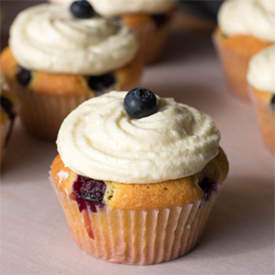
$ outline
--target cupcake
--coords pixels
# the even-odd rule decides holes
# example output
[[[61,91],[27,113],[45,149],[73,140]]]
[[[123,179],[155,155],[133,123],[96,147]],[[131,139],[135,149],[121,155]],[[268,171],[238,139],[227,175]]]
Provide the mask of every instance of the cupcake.
[[[275,0],[227,0],[222,5],[218,15],[218,27],[214,35],[214,41],[219,54],[220,58],[228,84],[232,93],[242,99],[248,101],[249,99],[249,95],[247,89],[247,83],[246,79],[249,61],[256,54],[271,44],[275,42],[275,31],[274,27],[275,17]]]
[[[10,138],[12,131],[13,128],[16,111],[16,103],[14,98],[8,90],[8,89],[1,71],[0,72],[0,168],[1,168],[3,161],[4,154]]]
[[[2,53],[0,59],[0,65],[8,83],[17,94],[21,104],[20,117],[27,130],[32,134],[41,138],[51,140],[55,139],[61,123],[68,113],[86,99],[96,96],[115,88],[120,89],[136,86],[141,76],[141,63],[136,57],[138,48],[135,36],[131,30],[115,21],[102,18],[95,13],[90,4],[86,6],[80,5],[71,9],[62,5],[50,4],[42,4],[34,6],[23,11],[17,16],[11,27],[9,46]]]
[[[94,257],[118,263],[147,265],[168,261],[182,256],[191,250],[199,240],[213,206],[222,188],[222,184],[228,172],[228,164],[225,154],[219,146],[220,134],[211,118],[195,109],[168,98],[159,98],[147,89],[137,88],[128,92],[113,92],[89,100],[82,104],[66,117],[60,129],[57,140],[58,155],[52,163],[51,172],[52,183],[64,212],[74,240],[79,247]]]
[[[248,76],[248,81],[250,86],[251,96],[253,102],[256,110],[263,139],[266,146],[274,155],[275,153],[275,47],[274,45],[264,50],[254,57],[252,59],[249,65]]]
[[[89,0],[98,13],[106,17],[114,17],[125,24],[125,25],[133,30],[136,34],[138,38],[140,46],[140,55],[146,65],[147,64],[152,63],[158,60],[162,52],[169,33],[172,15],[178,1],[176,0],[140,0],[136,1],[120,0]],[[70,0],[51,0],[54,2],[66,4],[73,2]]]

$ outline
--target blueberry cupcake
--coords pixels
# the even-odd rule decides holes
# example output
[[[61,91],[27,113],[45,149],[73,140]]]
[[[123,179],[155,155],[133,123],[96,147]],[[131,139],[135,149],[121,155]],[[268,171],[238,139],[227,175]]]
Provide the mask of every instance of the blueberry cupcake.
[[[230,90],[233,94],[242,99],[248,101],[250,100],[249,94],[247,90],[247,81],[246,79],[249,61],[256,54],[273,43],[275,42],[275,31],[274,27],[275,17],[275,5],[273,0],[227,0],[222,5],[218,15],[218,27],[214,35],[214,41],[221,60]]]
[[[20,117],[27,130],[32,134],[38,137],[51,140],[55,139],[61,123],[68,113],[86,99],[96,96],[115,88],[120,89],[127,87],[135,87],[140,78],[142,70],[140,60],[136,58],[138,47],[134,33],[126,27],[115,21],[102,18],[95,13],[90,4],[86,6],[81,5],[70,9],[66,6],[53,4],[42,4],[34,6],[23,11],[18,15],[11,26],[9,46],[2,53],[0,59],[0,65],[8,83],[17,94],[21,104]]]
[[[275,46],[272,46],[264,50],[254,57],[252,59],[249,65],[248,76],[248,80],[250,87],[251,97],[255,107],[257,114],[262,135],[265,144],[268,149],[275,155]]]
[[[0,156],[0,168],[1,168],[3,161],[4,154],[10,138],[12,131],[14,123],[15,116],[16,114],[16,102],[14,96],[9,92],[3,76],[1,70],[0,72],[0,151],[1,149]]]
[[[171,260],[184,255],[196,245],[202,233],[212,208],[221,190],[228,171],[228,164],[225,154],[219,146],[220,134],[211,118],[195,109],[177,102],[170,98],[159,98],[147,89],[137,88],[128,92],[114,92],[86,101],[67,116],[60,129],[57,140],[58,155],[52,163],[51,172],[52,183],[64,212],[74,240],[79,247],[94,257],[118,263],[149,265]]]
[[[168,37],[169,31],[174,10],[178,1],[176,0],[140,0],[136,1],[120,0],[89,0],[97,12],[103,16],[108,17],[113,17],[122,22],[128,27],[132,29],[137,35],[140,47],[140,55],[146,65],[147,64],[152,63],[158,60],[162,52]],[[72,0],[51,0],[55,2],[66,4],[70,3]],[[77,2],[86,2],[82,0]]]

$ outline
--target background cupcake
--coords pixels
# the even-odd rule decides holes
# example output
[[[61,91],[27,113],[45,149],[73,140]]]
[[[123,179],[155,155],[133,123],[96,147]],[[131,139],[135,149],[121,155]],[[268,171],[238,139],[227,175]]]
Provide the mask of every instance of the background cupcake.
[[[249,95],[247,91],[247,83],[246,78],[249,61],[253,56],[272,43],[275,42],[275,31],[274,27],[275,17],[275,0],[227,0],[222,6],[219,12],[218,19],[218,27],[214,35],[215,42],[224,70],[231,91],[240,98],[245,100],[249,100]]]
[[[136,86],[141,76],[141,63],[136,59],[137,43],[134,34],[127,28],[116,22],[97,16],[88,2],[84,2],[89,5],[78,4],[70,9],[64,6],[51,4],[44,4],[35,6],[22,11],[15,19],[10,32],[10,47],[5,49],[1,55],[1,67],[8,83],[17,94],[21,104],[20,116],[23,123],[30,133],[46,139],[55,139],[59,126],[66,115],[80,103],[89,98],[106,92],[113,88],[120,88]]]
[[[85,102],[76,109],[64,120],[58,135],[57,145],[59,154],[53,162],[51,172],[54,188],[65,214],[74,239],[83,250],[95,257],[119,263],[136,264],[152,264],[171,260],[183,255],[192,249],[198,241],[206,223],[207,219],[227,174],[228,164],[225,156],[219,145],[220,135],[212,120],[195,109],[183,104],[176,103],[173,99],[157,98],[147,89],[136,89],[128,93],[124,92],[113,92]]]
[[[141,0],[137,1],[119,0],[89,0],[93,5],[96,11],[101,15],[108,17],[114,17],[118,19],[135,32],[138,38],[140,46],[140,55],[146,64],[154,62],[158,60],[162,52],[169,33],[170,25],[173,12],[178,1],[176,0]],[[61,3],[65,4],[70,2],[70,0],[53,0],[53,2]]]
[[[0,71],[0,168],[1,168],[5,151],[11,134],[13,129],[14,121],[16,113],[16,102],[14,98],[8,90],[8,88],[6,84],[3,76],[1,70]]]
[[[252,59],[249,65],[248,80],[250,87],[252,100],[254,104],[257,113],[262,135],[265,144],[268,149],[275,155],[275,46],[271,46],[261,52]]]

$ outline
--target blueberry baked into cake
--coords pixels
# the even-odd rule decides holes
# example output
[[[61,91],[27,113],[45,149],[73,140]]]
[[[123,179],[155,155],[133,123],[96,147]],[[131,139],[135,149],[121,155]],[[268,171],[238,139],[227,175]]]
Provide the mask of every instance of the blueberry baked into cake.
[[[161,98],[146,88],[137,88],[127,92],[115,91],[89,100],[82,104],[67,116],[61,126],[57,140],[58,155],[52,163],[51,172],[52,183],[64,212],[74,240],[85,251],[95,257],[118,263],[137,264],[153,264],[171,260],[184,255],[196,245],[202,233],[208,218],[228,172],[228,161],[219,143],[221,135],[210,117],[187,105],[177,102],[171,98]]]

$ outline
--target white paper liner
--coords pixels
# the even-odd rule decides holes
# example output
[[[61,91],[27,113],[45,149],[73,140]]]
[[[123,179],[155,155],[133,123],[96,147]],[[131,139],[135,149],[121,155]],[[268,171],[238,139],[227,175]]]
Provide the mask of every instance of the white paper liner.
[[[258,124],[260,129],[261,135],[266,148],[275,156],[275,118],[274,120],[275,115],[272,111],[270,104],[266,103],[258,97],[257,96],[254,92],[254,88],[250,86],[249,85],[248,90],[250,94],[251,101],[253,104],[255,111],[257,115]]]
[[[21,90],[17,93],[20,99],[21,108],[20,113],[20,117],[22,122],[29,132],[34,135],[44,139],[53,140],[56,138],[59,128],[62,122],[67,115],[82,102],[93,96],[83,95],[75,95],[63,96],[43,94],[37,94],[32,92],[27,89]]]
[[[220,60],[227,83],[229,90],[233,95],[238,97],[238,98],[246,101],[250,101],[249,94],[247,90],[247,80],[246,78],[250,57],[241,55],[222,45],[219,40],[219,34],[216,32],[214,32],[212,39]]]
[[[192,249],[197,243],[206,224],[208,217],[217,197],[218,192],[213,192],[210,199],[207,202],[202,200],[179,207],[149,210],[126,210],[103,208],[97,208],[97,213],[84,210],[81,213],[75,200],[70,199],[69,195],[57,190],[53,182],[59,200],[63,208],[66,218],[74,239],[81,248],[94,257],[118,263],[146,265],[159,263],[172,260],[184,255]],[[89,233],[91,229],[93,233],[92,237]]]

